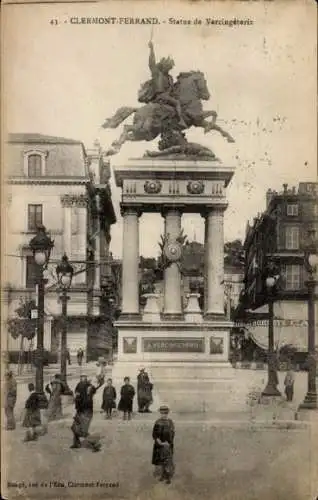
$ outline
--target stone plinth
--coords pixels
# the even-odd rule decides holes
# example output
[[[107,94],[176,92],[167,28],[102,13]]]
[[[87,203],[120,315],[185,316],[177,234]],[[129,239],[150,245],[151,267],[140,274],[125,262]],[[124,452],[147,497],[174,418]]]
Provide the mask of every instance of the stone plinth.
[[[227,206],[226,189],[234,173],[234,167],[225,166],[218,160],[179,160],[159,158],[144,158],[127,161],[126,165],[114,167],[116,185],[122,189],[121,209],[124,219],[123,288],[122,315],[116,323],[118,330],[118,360],[114,368],[113,377],[122,379],[125,374],[135,379],[140,364],[147,366],[150,372],[156,372],[156,381],[168,377],[178,379],[208,378],[213,371],[215,379],[221,366],[225,370],[230,369],[229,358],[229,335],[231,324],[224,316],[223,263],[223,215]],[[165,229],[161,245],[164,276],[163,314],[159,315],[156,295],[149,293],[142,319],[139,314],[138,290],[139,226],[138,221],[144,212],[159,213],[165,218]],[[182,217],[183,213],[200,213],[205,219],[205,308],[203,317],[198,304],[198,296],[191,293],[186,310],[182,311],[180,266],[184,241],[182,230]]]
[[[188,303],[185,309],[185,321],[192,323],[200,323],[203,321],[201,309],[200,309],[198,301],[200,297],[200,293],[192,293],[188,295]]]
[[[151,293],[147,293],[149,294],[144,294],[143,296],[146,300],[146,304],[143,312],[142,321],[150,323],[154,322],[155,323],[160,321],[160,310],[158,302],[159,298],[159,294]]]
[[[140,366],[148,366],[151,371],[155,370],[157,379],[170,378],[174,372],[174,378],[192,378],[195,372],[201,377],[206,377],[212,373],[212,366],[215,374],[215,369],[222,371],[224,367],[229,368],[229,334],[232,323],[225,321],[211,321],[198,324],[182,321],[164,321],[148,323],[144,321],[118,321],[116,325],[118,329],[118,359],[114,369],[114,378],[120,377],[124,374],[134,376]]]

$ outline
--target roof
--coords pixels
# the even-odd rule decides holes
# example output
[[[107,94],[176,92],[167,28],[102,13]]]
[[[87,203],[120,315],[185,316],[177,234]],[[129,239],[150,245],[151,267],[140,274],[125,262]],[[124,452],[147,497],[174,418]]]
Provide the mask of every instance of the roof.
[[[45,166],[42,180],[49,179],[60,179],[89,180],[88,169],[86,163],[86,153],[82,142],[74,140],[38,134],[9,134],[7,158],[8,168],[8,176],[12,181],[16,178],[21,179],[27,179],[33,182],[37,181],[41,181],[41,177],[33,178],[27,178],[25,170],[25,154],[32,152],[38,152],[44,154],[45,158]]]
[[[83,144],[82,141],[54,136],[45,135],[37,133],[9,133],[8,136],[8,143],[22,143],[53,144]]]

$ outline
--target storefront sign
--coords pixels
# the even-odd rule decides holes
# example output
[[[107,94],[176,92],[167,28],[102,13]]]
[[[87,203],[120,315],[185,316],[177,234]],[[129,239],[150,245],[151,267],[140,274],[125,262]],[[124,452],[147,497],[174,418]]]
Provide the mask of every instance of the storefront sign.
[[[157,352],[184,353],[188,352],[191,353],[200,353],[204,352],[204,338],[170,338],[143,338],[143,352]]]

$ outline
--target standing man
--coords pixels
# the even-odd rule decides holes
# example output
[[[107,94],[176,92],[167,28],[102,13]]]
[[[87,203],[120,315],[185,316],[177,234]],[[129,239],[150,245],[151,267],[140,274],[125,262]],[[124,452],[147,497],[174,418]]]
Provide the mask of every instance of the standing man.
[[[159,408],[160,418],[156,420],[153,428],[152,437],[154,441],[152,459],[152,464],[161,471],[159,480],[164,481],[168,484],[171,484],[171,479],[174,473],[174,466],[173,459],[174,447],[175,427],[172,419],[168,418],[169,408],[167,405],[163,405]]]
[[[5,375],[5,379],[4,396],[5,404],[6,426],[6,430],[13,430],[16,428],[16,424],[14,414],[14,408],[16,403],[17,397],[17,383],[14,376],[12,371],[7,371]]]
[[[80,347],[77,352],[77,357],[78,365],[81,366],[82,366],[82,364],[84,353],[83,349]]]
[[[144,367],[141,367],[139,373],[137,377],[137,389],[138,411],[141,413],[150,413],[149,407],[152,402],[152,392],[153,384],[151,384],[148,373],[146,372]]]
[[[69,366],[70,364],[71,366],[71,360],[69,348],[67,348],[66,353],[66,358]]]
[[[288,368],[284,381],[285,391],[286,398],[289,403],[293,400],[294,390],[295,375],[294,374],[291,363],[289,361]]]
[[[73,443],[70,447],[74,449],[81,448],[81,442],[80,438],[89,438],[89,429],[93,414],[93,397],[101,384],[94,386],[88,380],[86,375],[82,375],[80,380],[75,389],[75,404],[76,414],[71,429],[73,433]],[[100,443],[92,439],[87,439],[88,443],[94,452],[100,451],[101,447]]]

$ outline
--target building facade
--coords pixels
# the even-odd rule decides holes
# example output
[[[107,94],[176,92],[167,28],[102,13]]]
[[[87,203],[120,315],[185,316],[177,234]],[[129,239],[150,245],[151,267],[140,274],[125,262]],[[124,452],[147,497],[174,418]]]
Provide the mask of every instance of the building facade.
[[[80,346],[86,351],[90,349],[90,333],[94,323],[98,324],[101,306],[100,297],[101,282],[100,271],[100,247],[105,248],[106,257],[110,240],[110,225],[115,221],[108,181],[110,176],[109,165],[102,160],[100,149],[96,144],[93,151],[87,152],[83,144],[79,141],[37,134],[10,134],[5,152],[6,178],[5,265],[5,271],[3,293],[3,320],[13,317],[20,302],[36,298],[36,268],[29,246],[30,239],[36,234],[37,226],[43,224],[54,241],[54,245],[45,275],[46,280],[45,299],[45,324],[44,347],[49,351],[58,353],[60,344],[60,325],[61,305],[59,299],[55,269],[63,254],[66,253],[75,270],[68,305],[68,347],[73,355]],[[18,341],[7,335],[6,342],[9,351],[18,350]],[[94,177],[93,172],[96,167],[96,157],[98,157],[98,178]],[[101,219],[104,232],[98,231]],[[104,184],[99,183],[102,176]]]
[[[307,273],[304,263],[304,250],[308,245],[310,236],[314,234],[318,235],[318,183],[300,183],[297,187],[288,188],[287,184],[283,184],[283,189],[280,193],[269,189],[266,194],[266,210],[255,218],[252,225],[248,224],[244,246],[245,256],[244,289],[241,293],[238,316],[247,319],[247,311],[253,311],[259,314],[260,321],[258,325],[250,325],[249,330],[256,343],[267,349],[267,313],[268,293],[266,287],[266,277],[270,266],[275,266],[280,277],[278,290],[275,295],[274,313],[275,317],[275,341],[277,345],[292,344],[300,350],[307,350],[307,290],[306,285]]]

